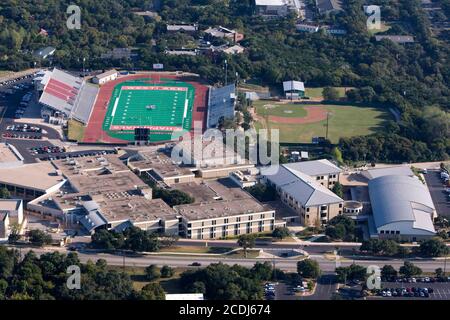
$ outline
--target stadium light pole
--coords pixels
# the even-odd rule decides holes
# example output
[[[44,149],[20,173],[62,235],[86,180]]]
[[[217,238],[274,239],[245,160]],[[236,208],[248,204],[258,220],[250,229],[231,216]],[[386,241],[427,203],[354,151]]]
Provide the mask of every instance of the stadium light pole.
[[[328,141],[329,127],[329,117],[330,113],[328,112],[327,111],[327,116],[326,131],[326,138]]]

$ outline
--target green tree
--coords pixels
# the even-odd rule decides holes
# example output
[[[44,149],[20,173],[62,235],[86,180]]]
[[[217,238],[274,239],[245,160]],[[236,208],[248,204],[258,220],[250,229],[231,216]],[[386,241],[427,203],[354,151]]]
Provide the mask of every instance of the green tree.
[[[320,270],[321,272],[319,265],[317,261],[310,259],[306,259],[297,262],[297,271],[299,275],[306,278],[310,278],[317,279],[320,275]]]
[[[153,189],[154,194],[154,198],[160,198],[170,206],[172,207],[177,205],[190,204],[195,202],[195,199],[186,193],[180,190],[169,190],[158,188]]]
[[[171,278],[174,274],[174,270],[170,267],[166,265],[165,265],[161,268],[160,273],[162,278]]]
[[[336,268],[337,277],[339,282],[344,283],[347,281],[357,280],[361,281],[365,280],[365,279],[367,275],[367,268],[363,266],[355,265],[357,264],[353,264],[348,267],[340,267]]]
[[[276,200],[277,195],[276,190],[272,187],[265,184],[259,183],[251,187],[249,187],[245,188],[245,190],[258,200],[262,202],[265,202],[272,201]]]
[[[16,223],[14,223],[10,225],[11,230],[8,238],[8,242],[12,244],[16,243],[21,238],[20,233],[20,225]]]
[[[156,265],[151,265],[147,267],[146,266],[145,271],[146,279],[150,281],[156,280],[157,279],[161,277],[161,273],[159,269],[158,269]]]
[[[442,268],[438,268],[435,270],[435,274],[437,278],[441,278],[445,276],[444,272]]]
[[[0,199],[7,199],[11,198],[11,195],[7,188],[1,188],[0,191]]]
[[[247,251],[249,248],[253,248],[255,245],[255,237],[254,235],[246,234],[240,236],[237,242],[239,246],[243,248],[246,259],[247,257]]]
[[[403,266],[400,267],[399,272],[401,274],[405,277],[410,277],[417,276],[422,274],[422,270],[418,267],[416,266],[412,263],[408,261],[405,261]]]
[[[39,230],[30,230],[28,234],[29,238],[29,240],[33,245],[40,246],[49,245],[52,241],[52,239],[50,235],[43,231]]]
[[[337,147],[334,147],[331,152],[331,155],[336,162],[338,162],[338,164],[342,165],[344,162],[341,150]]]
[[[442,239],[437,238],[434,238],[427,240],[420,243],[419,251],[422,256],[433,257],[437,257],[444,256],[449,254],[449,250],[445,243],[444,243]]]
[[[140,299],[145,300],[165,300],[165,294],[164,290],[159,283],[149,283],[143,287],[140,293]]]
[[[398,273],[393,266],[389,265],[384,265],[382,269],[381,270],[381,277],[384,279],[392,279],[396,277]]]
[[[108,250],[113,250],[118,249],[122,247],[124,242],[124,238],[122,234],[113,231],[109,231],[105,229],[100,229],[95,232],[91,237],[91,244],[94,248]]]
[[[335,101],[339,100],[339,92],[336,88],[332,87],[326,87],[322,90],[322,94],[324,98],[324,100],[331,101]]]
[[[287,238],[290,234],[289,229],[286,227],[278,227],[273,230],[272,235],[274,237],[283,240],[281,239]]]
[[[332,191],[339,197],[342,198],[344,197],[344,193],[342,184],[341,184],[338,182],[337,181],[333,187]]]

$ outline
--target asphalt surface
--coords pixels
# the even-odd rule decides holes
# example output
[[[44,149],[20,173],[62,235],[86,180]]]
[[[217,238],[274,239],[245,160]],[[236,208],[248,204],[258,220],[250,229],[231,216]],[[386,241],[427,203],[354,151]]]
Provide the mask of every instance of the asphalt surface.
[[[440,175],[439,171],[435,170],[429,170],[427,174],[424,175],[434,204],[438,215],[443,216],[450,218],[450,199],[448,195],[445,191],[445,189],[441,179],[440,180]]]
[[[350,252],[354,249],[358,250],[360,246],[359,244],[351,245],[343,245],[336,243],[337,244],[327,245],[316,244],[312,245],[304,245],[300,243],[296,244],[290,243],[277,242],[273,242],[265,245],[259,245],[257,242],[256,246],[263,249],[266,247],[272,249],[297,249],[304,250],[311,254],[321,254],[333,251],[338,247],[344,247],[346,248],[345,252]],[[206,243],[211,247],[239,248],[237,242],[223,241],[218,240],[213,242],[211,241],[192,241],[180,239],[177,243],[177,245],[181,246],[185,246],[204,247]]]
[[[338,285],[335,274],[324,274],[318,279],[316,289],[313,295],[301,297],[300,296],[299,300],[330,300],[334,292],[336,292]]]
[[[441,283],[437,282],[433,283],[406,283],[386,282],[382,282],[382,288],[410,288],[414,287],[427,288],[433,288],[433,291],[428,298],[420,297],[382,297],[378,296],[374,297],[370,297],[369,299],[396,300],[450,300],[450,283]]]

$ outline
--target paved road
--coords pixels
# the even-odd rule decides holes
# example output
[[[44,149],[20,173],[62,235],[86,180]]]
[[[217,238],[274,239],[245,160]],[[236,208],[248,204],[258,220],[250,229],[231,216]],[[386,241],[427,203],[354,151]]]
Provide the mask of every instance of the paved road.
[[[300,300],[330,300],[332,296],[332,295],[337,289],[338,285],[336,277],[336,276],[337,275],[329,273],[331,274],[325,274],[321,276],[318,280],[316,289],[313,295],[310,296],[300,297]]]
[[[125,264],[128,266],[145,267],[151,264],[155,264],[159,266],[168,265],[174,267],[187,267],[195,261],[201,263],[202,267],[214,263],[221,262],[231,265],[238,264],[247,267],[251,267],[257,262],[262,262],[266,261],[271,263],[275,262],[276,268],[292,272],[296,272],[297,268],[297,260],[280,258],[272,259],[242,259],[219,256],[205,257],[206,256],[173,255],[156,254],[152,255],[141,255],[133,256],[129,255],[125,256]],[[112,254],[88,252],[78,252],[78,256],[83,263],[89,260],[95,261],[99,259],[105,259],[111,265],[123,266],[124,257],[119,254]],[[398,270],[403,264],[404,260],[379,260],[358,260],[357,264],[362,266],[377,265],[381,267],[388,263]],[[413,263],[423,269],[424,272],[433,272],[439,267],[443,268],[444,261],[426,260],[412,260]],[[310,258],[318,261],[323,272],[334,272],[336,267],[336,262],[325,259],[322,255],[315,255]],[[63,248],[49,248],[39,249],[32,249],[38,254],[59,251],[63,253],[68,252]],[[340,261],[340,266],[348,266],[352,264],[352,260]],[[31,249],[22,249],[22,254]]]
[[[353,249],[359,250],[360,244],[318,244],[289,243],[278,242],[274,242],[267,245],[261,245],[257,244],[256,246],[261,248],[280,249],[299,249],[304,250],[311,254],[321,254],[335,250],[336,247],[340,248],[344,248],[349,252]],[[184,246],[205,247],[205,243],[210,247],[218,247],[235,248],[239,247],[236,241],[224,241],[218,240],[210,241],[200,240],[196,241],[180,239],[176,244],[180,246]]]
[[[427,172],[429,173],[424,175],[429,189],[432,197],[433,202],[437,211],[438,215],[441,215],[450,218],[450,200],[445,192],[443,184],[440,178],[440,174],[438,170],[431,170]]]

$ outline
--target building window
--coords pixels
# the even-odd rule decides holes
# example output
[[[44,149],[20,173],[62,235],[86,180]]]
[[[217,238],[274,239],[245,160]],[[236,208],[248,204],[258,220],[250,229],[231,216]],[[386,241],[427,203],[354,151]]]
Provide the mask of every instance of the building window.
[[[400,234],[400,231],[396,231],[396,234]]]
[[[339,205],[339,208],[342,208],[343,206],[343,204],[341,202]]]
[[[236,222],[240,222],[241,220],[240,216],[239,218],[238,216],[236,219]]]
[[[217,223],[217,221],[216,220],[212,220],[212,225],[216,225]]]
[[[327,206],[321,206],[321,211],[323,211],[327,210]]]
[[[310,208],[306,208],[306,212],[310,212]]]
[[[225,218],[224,221],[225,224],[228,224],[229,220],[228,218]]]
[[[316,180],[320,180],[320,176],[318,176],[317,175]]]
[[[382,230],[381,229],[380,234],[384,234],[384,230]]]

